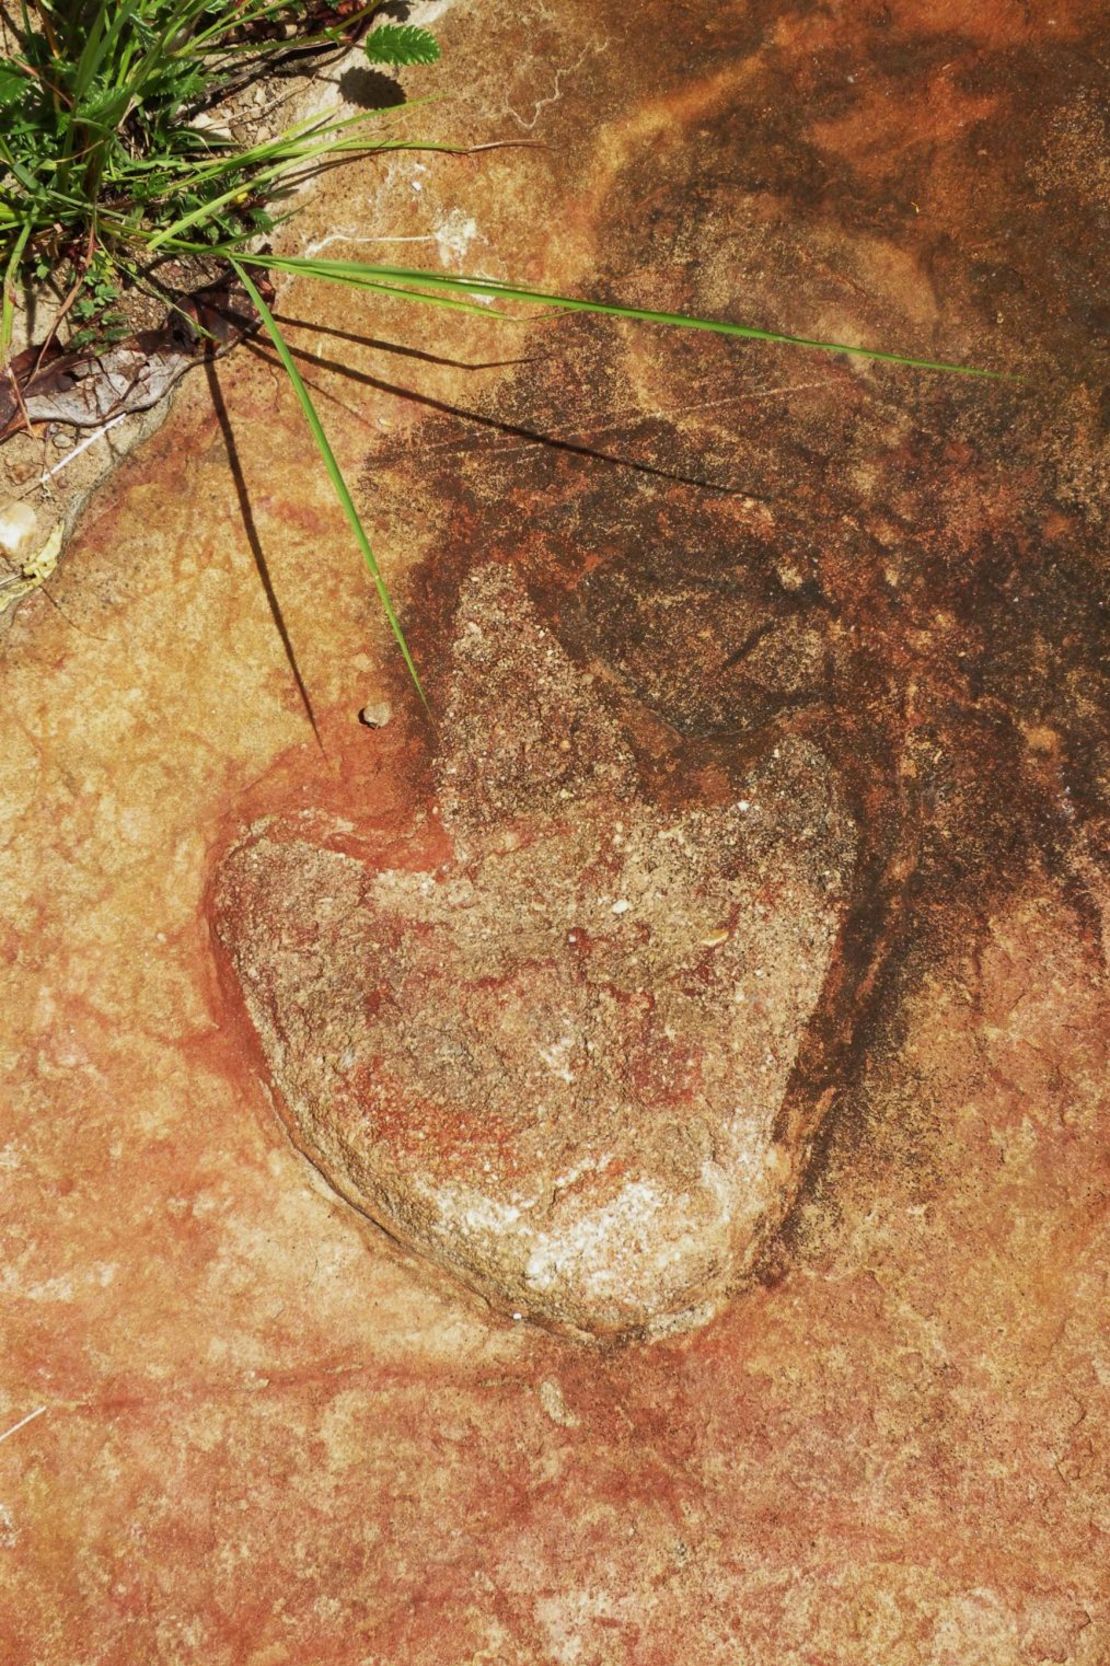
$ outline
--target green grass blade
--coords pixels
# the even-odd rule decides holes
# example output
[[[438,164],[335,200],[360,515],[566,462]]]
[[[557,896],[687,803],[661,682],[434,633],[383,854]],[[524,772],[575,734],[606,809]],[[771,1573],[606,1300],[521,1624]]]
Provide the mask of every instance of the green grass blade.
[[[13,157],[7,157],[6,163],[19,184],[33,197],[37,195],[39,190],[39,184],[34,175],[30,173]]]
[[[219,178],[220,173],[239,174],[222,194],[211,198],[147,238],[146,245],[151,252],[177,243],[184,232],[212,217],[234,202],[243,191],[256,192],[260,186],[293,185],[339,156],[372,154],[395,150],[450,150],[448,146],[405,141],[337,140],[330,137],[316,143],[311,132],[297,137],[286,146],[284,138],[258,149],[277,158],[267,166],[258,168],[249,153],[234,154],[197,166],[194,178]],[[308,171],[303,177],[298,172],[302,167]],[[182,176],[187,184],[189,175]]]
[[[527,321],[490,307],[437,294],[371,280],[352,286],[387,295],[396,298],[461,312],[484,319],[496,319],[508,324],[524,325]],[[269,269],[284,270],[280,264]]]
[[[224,12],[206,29],[196,31],[188,44],[191,50],[198,50],[209,42],[218,43],[229,33],[285,9],[288,0],[260,0],[253,6],[245,6],[241,12]],[[300,50],[319,41],[340,38],[343,30],[360,21],[377,9],[382,0],[373,0],[358,11],[347,16],[342,24],[307,37],[296,37],[291,43]],[[279,39],[271,43],[246,42],[247,50],[254,52],[272,50],[288,50],[290,40]]]
[[[335,118],[317,115],[308,117],[283,129],[273,137],[236,151],[235,160],[237,165],[245,166],[267,161],[291,148],[296,143],[316,143],[362,124],[397,117],[397,107],[386,107],[362,111],[352,116]]]
[[[234,11],[222,7],[208,27],[191,27],[188,37],[175,51],[191,55],[207,46],[209,40],[217,40],[232,29],[243,27],[280,10],[284,0],[261,0],[255,5],[246,4]],[[195,8],[197,23],[207,9],[203,3]],[[182,27],[179,23],[178,33]]]
[[[99,7],[96,13],[75,66],[69,92],[75,104],[79,104],[103,63],[105,55],[105,41],[109,28],[109,21],[105,8]],[[131,11],[130,5],[124,7],[125,14]]]
[[[14,310],[13,291],[22,258],[33,228],[31,221],[25,221],[20,228],[7,262],[3,280],[3,298],[0,307],[0,369],[6,368],[14,323]]]
[[[428,271],[363,263],[287,257],[281,269],[344,283],[364,281],[418,285],[426,289],[463,293],[543,306],[566,312],[588,314],[711,333],[769,344],[787,345],[827,353],[844,353],[865,359],[914,369],[943,372],[987,379],[1007,380],[1006,374],[943,361],[925,359],[843,343],[819,340],[720,320],[564,296],[503,282]]]
[[[486,306],[456,298],[385,283],[364,276],[360,278],[333,280],[343,282],[348,287],[383,293],[390,296],[464,313],[484,319],[495,319],[520,326],[528,321]],[[175,242],[169,246],[182,253],[219,255],[270,271],[287,272],[291,275],[312,276],[312,262],[290,257],[251,254],[227,245],[206,246]]]
[[[292,385],[337,497],[353,533],[408,671],[422,703],[427,709],[427,701],[413,660],[384,579],[362,523],[312,400],[286,343],[264,299],[243,265],[233,256],[230,262],[255,306]]]

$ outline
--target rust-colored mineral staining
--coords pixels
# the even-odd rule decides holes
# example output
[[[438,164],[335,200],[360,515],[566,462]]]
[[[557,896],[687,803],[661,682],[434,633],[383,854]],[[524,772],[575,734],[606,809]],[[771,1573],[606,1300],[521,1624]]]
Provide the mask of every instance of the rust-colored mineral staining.
[[[335,255],[377,252],[1021,372],[1023,384],[956,380],[579,320],[519,326],[293,286],[280,309],[388,574],[431,701],[427,719],[401,674],[286,385],[262,357],[234,354],[182,388],[166,427],[121,470],[44,589],[4,616],[0,766],[0,1659],[15,1666],[1099,1666],[1110,1659],[1106,1465],[1107,743],[1104,418],[1098,373],[1105,167],[1103,17],[1084,2],[824,4],[524,0],[509,14],[459,0],[438,15],[453,97],[422,107],[421,137],[542,141],[473,157],[389,154],[318,182],[286,235]],[[38,478],[43,440],[22,437],[21,465]]]
[[[216,890],[217,931],[239,975],[247,1009],[301,1145],[375,1219],[513,1312],[589,1335],[659,1335],[707,1321],[736,1287],[792,1201],[821,1103],[777,1138],[780,1110],[804,1032],[822,992],[851,885],[855,838],[826,761],[813,745],[783,738],[751,772],[738,802],[666,818],[644,801],[628,752],[592,688],[544,629],[511,574],[490,565],[470,575],[455,620],[434,802],[413,814],[440,819],[453,849],[436,868],[398,871],[384,852],[371,866],[267,822],[225,859]]]

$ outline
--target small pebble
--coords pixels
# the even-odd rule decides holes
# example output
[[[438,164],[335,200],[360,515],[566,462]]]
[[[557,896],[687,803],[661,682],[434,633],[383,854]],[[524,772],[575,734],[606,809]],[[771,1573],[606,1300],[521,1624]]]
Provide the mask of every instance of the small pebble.
[[[378,729],[387,725],[391,717],[391,708],[388,703],[379,702],[366,704],[359,712],[358,717],[359,722],[370,729]]]
[[[0,548],[7,557],[18,560],[29,554],[34,545],[37,528],[37,514],[28,503],[13,499],[0,506]]]

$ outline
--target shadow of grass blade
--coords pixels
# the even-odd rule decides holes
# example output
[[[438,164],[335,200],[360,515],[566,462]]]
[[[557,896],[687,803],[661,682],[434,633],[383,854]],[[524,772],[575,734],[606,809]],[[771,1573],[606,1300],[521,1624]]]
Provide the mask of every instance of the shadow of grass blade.
[[[230,262],[255,306],[293,387],[338,499],[353,533],[410,676],[422,703],[427,710],[427,700],[389,592],[364,528],[311,398],[278,326],[260,292],[239,260],[233,257]]]

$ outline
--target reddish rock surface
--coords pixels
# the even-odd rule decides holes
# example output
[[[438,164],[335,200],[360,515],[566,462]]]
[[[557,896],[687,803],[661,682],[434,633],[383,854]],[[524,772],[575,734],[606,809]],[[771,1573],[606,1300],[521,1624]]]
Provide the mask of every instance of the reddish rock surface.
[[[708,1321],[737,1286],[793,1200],[826,1099],[795,1123],[779,1123],[786,1087],[827,975],[850,886],[855,840],[825,761],[812,745],[785,739],[751,773],[737,803],[663,819],[641,796],[632,758],[593,690],[553,641],[506,570],[488,567],[470,575],[455,619],[446,713],[434,767],[438,795],[400,835],[359,860],[357,826],[304,814],[263,824],[223,862],[216,891],[217,924],[300,1146],[373,1218],[514,1313],[587,1335],[660,1336]]]
[[[4,637],[0,813],[0,1229],[4,1244],[0,1427],[0,1469],[0,1651],[17,1666],[300,1666],[533,1666],[1101,1666],[1110,1654],[1106,1537],[1106,705],[1100,382],[1101,14],[1083,3],[878,6],[526,4],[507,16],[460,0],[439,22],[448,58],[412,91],[453,90],[418,116],[428,138],[531,137],[544,147],[474,156],[390,155],[328,179],[295,225],[297,239],[682,306],[1026,373],[1025,385],[990,385],[582,323],[521,327],[293,288],[281,310],[387,567],[443,733],[458,598],[474,569],[509,567],[559,649],[593,684],[660,824],[737,802],[757,761],[785,742],[817,749],[849,808],[860,841],[837,947],[782,1102],[790,1126],[834,1092],[796,1203],[747,1288],[708,1327],[646,1347],[596,1348],[515,1322],[366,1222],[296,1153],[270,1100],[269,1071],[213,958],[208,907],[218,859],[264,817],[346,819],[394,847],[434,787],[437,734],[423,730],[285,382],[262,356],[238,356],[182,395],[165,429],[119,474],[48,589],[22,606]],[[356,714],[386,701],[396,718],[375,733]]]

